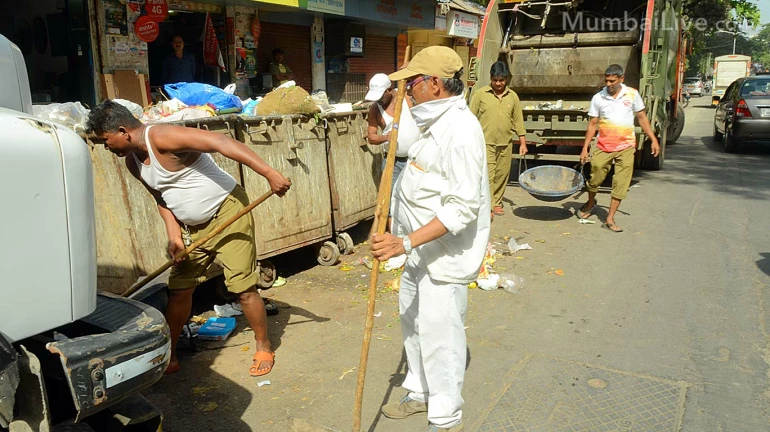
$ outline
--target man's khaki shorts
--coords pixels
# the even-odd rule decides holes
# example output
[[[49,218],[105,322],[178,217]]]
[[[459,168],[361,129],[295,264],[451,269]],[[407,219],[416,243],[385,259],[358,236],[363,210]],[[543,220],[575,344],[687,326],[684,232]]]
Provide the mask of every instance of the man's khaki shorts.
[[[599,188],[604,181],[614,161],[615,167],[612,184],[612,197],[621,200],[625,199],[632,180],[636,147],[632,147],[618,152],[606,152],[600,149],[596,148],[591,159],[591,176],[587,184],[586,189],[590,192],[598,192]]]
[[[241,293],[255,286],[259,276],[256,263],[256,248],[254,236],[254,225],[252,214],[243,216],[227,228],[192,252],[182,263],[172,268],[169,280],[169,289],[190,289],[205,281],[208,268],[216,260],[223,266],[226,286],[230,292]],[[244,189],[237,185],[221,205],[214,217],[206,223],[200,225],[187,227],[192,243],[204,237],[249,204],[249,199]],[[184,237],[186,227],[182,227]]]

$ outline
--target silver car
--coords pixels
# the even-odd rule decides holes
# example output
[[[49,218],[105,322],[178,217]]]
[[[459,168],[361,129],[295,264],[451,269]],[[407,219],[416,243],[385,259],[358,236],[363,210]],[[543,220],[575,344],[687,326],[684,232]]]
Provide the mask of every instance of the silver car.
[[[704,93],[704,85],[700,78],[695,77],[693,78],[686,78],[684,81],[684,87],[692,96],[696,96],[701,97]]]

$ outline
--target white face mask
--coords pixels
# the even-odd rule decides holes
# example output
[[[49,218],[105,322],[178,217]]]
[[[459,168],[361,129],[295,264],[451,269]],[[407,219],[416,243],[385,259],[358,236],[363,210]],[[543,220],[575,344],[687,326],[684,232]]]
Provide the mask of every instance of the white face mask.
[[[454,106],[457,106],[461,109],[465,109],[467,106],[463,95],[447,98],[434,100],[416,105],[410,109],[410,111],[418,127],[423,130],[431,125],[449,109]]]

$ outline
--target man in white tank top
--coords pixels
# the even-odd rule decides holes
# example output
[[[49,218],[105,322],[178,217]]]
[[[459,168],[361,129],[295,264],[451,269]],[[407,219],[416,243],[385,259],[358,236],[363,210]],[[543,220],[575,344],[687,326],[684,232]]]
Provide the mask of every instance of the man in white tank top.
[[[282,197],[291,186],[290,181],[266,163],[244,144],[223,135],[198,129],[169,125],[144,125],[122,106],[109,100],[96,107],[90,114],[88,126],[105,143],[105,147],[119,157],[126,157],[126,166],[156,200],[160,216],[164,220],[168,237],[168,254],[174,258],[189,244],[204,236],[249,204],[249,199],[244,189],[228,174],[216,165],[209,153],[217,152],[251,169],[266,178],[272,191]],[[180,370],[175,350],[179,336],[191,313],[192,297],[195,286],[204,281],[207,268],[216,259],[223,263],[226,284],[229,291],[238,294],[244,314],[254,332],[257,346],[250,370],[251,376],[259,376],[269,373],[273,366],[275,357],[268,338],[265,306],[256,289],[257,273],[253,218],[249,215],[243,217],[175,265],[169,277],[169,303],[165,315],[170,329],[171,345],[171,358],[166,374]]]

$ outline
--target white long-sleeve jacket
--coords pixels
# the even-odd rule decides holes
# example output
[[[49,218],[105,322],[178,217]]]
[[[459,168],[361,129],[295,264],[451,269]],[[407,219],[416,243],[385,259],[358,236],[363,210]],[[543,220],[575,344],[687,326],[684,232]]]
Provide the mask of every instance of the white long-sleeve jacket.
[[[420,139],[412,145],[409,151],[409,160],[396,185],[393,208],[396,235],[405,236],[425,225],[437,217],[449,232],[436,240],[415,248],[409,258],[435,280],[452,283],[469,283],[477,279],[487,248],[490,232],[490,201],[485,144],[483,131],[478,121],[465,104],[461,103],[451,107],[421,134]]]

